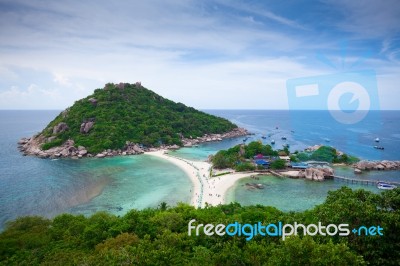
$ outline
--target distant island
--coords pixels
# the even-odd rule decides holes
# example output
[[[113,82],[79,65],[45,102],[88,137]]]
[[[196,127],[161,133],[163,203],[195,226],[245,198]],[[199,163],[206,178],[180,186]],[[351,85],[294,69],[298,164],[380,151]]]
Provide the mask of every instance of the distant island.
[[[182,146],[190,146],[209,141],[217,141],[227,138],[248,135],[247,130],[240,128],[226,119],[214,116],[197,110],[180,103],[176,103],[157,94],[143,87],[140,82],[134,84],[124,83],[115,84],[107,83],[104,88],[95,90],[93,94],[77,101],[70,107],[63,111],[38,134],[30,138],[23,138],[18,142],[19,148],[25,155],[33,155],[45,158],[50,157],[67,157],[78,158],[95,156],[100,158],[108,156],[139,154],[147,150],[157,148],[178,148]]]

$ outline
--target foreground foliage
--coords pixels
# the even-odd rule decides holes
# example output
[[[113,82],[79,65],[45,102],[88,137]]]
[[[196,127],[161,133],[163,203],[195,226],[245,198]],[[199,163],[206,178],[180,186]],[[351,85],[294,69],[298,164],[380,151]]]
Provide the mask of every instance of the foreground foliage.
[[[400,265],[400,212],[400,189],[385,192],[379,195],[363,190],[354,191],[345,187],[339,190],[330,192],[325,202],[311,210],[298,213],[293,212],[285,213],[271,207],[258,205],[243,207],[236,203],[202,209],[196,209],[183,203],[171,209],[162,203],[158,209],[132,210],[122,217],[118,217],[101,212],[89,217],[62,214],[50,220],[39,217],[24,217],[10,223],[5,231],[0,234],[0,265],[110,265],[131,264],[138,265],[362,265],[367,262],[373,265]],[[188,236],[188,222],[192,219],[196,219],[198,223],[226,224],[236,222],[253,224],[260,221],[266,224],[280,222],[293,224],[295,222],[307,224],[321,222],[326,225],[331,224],[349,223],[351,227],[379,225],[384,228],[384,236],[356,236],[352,234],[346,237],[334,236],[293,236],[283,241],[277,237],[262,237],[258,236],[247,242],[244,237],[214,236]]]
[[[73,106],[58,115],[42,132],[44,136],[52,138],[50,142],[44,144],[41,148],[46,149],[60,145],[68,139],[74,139],[76,146],[84,146],[91,153],[96,153],[108,149],[122,149],[127,141],[138,143],[148,146],[158,146],[162,144],[181,144],[181,136],[194,138],[213,133],[224,133],[238,127],[227,120],[196,110],[181,103],[177,103],[162,97],[138,84],[107,84],[104,89],[96,89],[93,94],[75,102]],[[81,124],[91,120],[94,124],[90,131],[85,133],[81,132]],[[54,133],[53,128],[60,123],[66,123],[68,129],[62,132]]]

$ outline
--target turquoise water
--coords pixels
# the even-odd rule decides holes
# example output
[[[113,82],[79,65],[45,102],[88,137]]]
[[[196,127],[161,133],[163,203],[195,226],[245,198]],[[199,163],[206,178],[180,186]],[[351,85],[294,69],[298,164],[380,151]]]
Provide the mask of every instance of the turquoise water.
[[[192,185],[190,180],[182,170],[174,165],[156,157],[148,155],[141,155],[138,156],[106,158],[102,164],[107,164],[109,168],[118,169],[112,176],[110,181],[103,189],[101,194],[87,202],[71,208],[69,212],[76,213],[91,214],[97,211],[106,210],[115,214],[123,214],[132,209],[141,209],[149,207],[157,207],[158,203],[165,202],[172,207],[179,202],[190,202]]]
[[[257,180],[247,178],[239,180],[227,193],[227,201],[229,202],[236,201],[243,205],[251,205],[260,204],[272,206],[284,211],[301,211],[312,208],[316,205],[323,203],[327,195],[328,191],[338,189],[345,185],[353,189],[365,189],[377,193],[381,192],[375,187],[362,185],[348,184],[334,180],[327,180],[323,182],[318,182],[301,179],[282,178],[271,176],[264,176]],[[247,183],[260,183],[264,185],[265,189],[248,189],[245,184]]]
[[[123,214],[131,208],[141,209],[156,206],[163,201],[173,206],[178,202],[190,202],[192,183],[180,168],[163,160],[146,155],[97,159],[84,159],[80,160],[64,159],[56,160],[42,159],[30,156],[23,156],[17,149],[17,141],[23,136],[31,136],[41,130],[57,115],[60,111],[0,111],[0,231],[4,226],[6,222],[20,216],[29,215],[39,215],[47,217],[51,217],[64,212],[90,214],[98,210],[109,211],[116,214]]]
[[[181,169],[163,160],[146,155],[114,158],[74,160],[70,159],[56,160],[41,159],[29,156],[25,157],[17,150],[17,141],[22,137],[31,136],[44,128],[60,111],[0,111],[0,231],[6,222],[22,215],[39,215],[51,217],[64,212],[89,214],[101,210],[121,215],[132,208],[142,209],[148,207],[153,207],[164,201],[170,205],[190,201],[192,184],[189,179]],[[229,119],[255,133],[248,141],[261,140],[262,135],[272,134],[270,138],[261,141],[268,143],[272,137],[276,140],[275,148],[281,148],[285,142],[280,139],[284,135],[293,150],[320,143],[326,138],[332,139],[329,144],[365,159],[400,159],[400,112],[383,112],[379,120],[369,120],[362,125],[335,125],[318,112],[300,112],[303,128],[297,128],[298,124],[291,122],[293,117],[286,111],[227,111],[219,110],[209,112]],[[268,186],[265,190],[249,191],[242,185],[250,180],[241,180],[229,192],[228,197],[245,205],[252,204],[268,204],[284,210],[304,210],[323,202],[329,190],[340,188],[344,183],[333,181],[317,182],[269,177],[260,179]],[[193,160],[204,161],[210,155],[221,149],[226,149],[242,142],[244,138],[236,138],[214,143],[205,143],[196,148],[183,148],[175,152],[175,156]],[[367,172],[355,177],[363,179],[400,181],[399,171],[390,172]],[[382,139],[380,145],[386,146],[384,151],[372,149],[376,135]],[[351,169],[338,167],[336,174],[350,176],[354,175]],[[347,138],[344,143],[335,132],[341,131]],[[377,191],[374,187],[349,185],[353,188],[363,188]]]

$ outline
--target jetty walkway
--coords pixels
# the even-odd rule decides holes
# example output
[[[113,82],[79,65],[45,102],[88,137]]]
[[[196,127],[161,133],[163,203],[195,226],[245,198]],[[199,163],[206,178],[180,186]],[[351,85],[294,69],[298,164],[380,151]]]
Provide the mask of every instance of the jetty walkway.
[[[345,182],[353,184],[371,185],[376,186],[378,182],[384,182],[393,185],[400,186],[400,182],[395,182],[379,180],[380,181],[374,180],[369,180],[361,179],[357,179],[334,175],[333,178]]]

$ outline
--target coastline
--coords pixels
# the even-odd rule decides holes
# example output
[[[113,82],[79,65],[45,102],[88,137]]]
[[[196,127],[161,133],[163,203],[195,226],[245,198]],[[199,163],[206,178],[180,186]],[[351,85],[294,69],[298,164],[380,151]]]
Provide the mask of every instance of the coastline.
[[[125,146],[117,150],[108,149],[96,154],[91,153],[83,146],[76,147],[75,140],[69,139],[59,146],[53,147],[47,150],[43,150],[41,147],[44,143],[48,142],[49,139],[40,134],[29,138],[21,138],[17,143],[19,151],[25,156],[28,155],[36,156],[42,158],[66,158],[79,159],[89,157],[103,158],[108,157],[132,155],[142,154],[145,152],[150,152],[167,149],[170,150],[175,150],[184,147],[189,147],[203,143],[220,141],[227,139],[249,135],[251,133],[246,129],[238,127],[230,131],[220,134],[206,134],[201,137],[194,138],[194,139],[181,137],[182,146],[175,145],[162,145],[159,147],[152,147],[146,148],[139,144],[128,141],[127,140]]]
[[[151,155],[168,161],[174,164],[183,170],[191,180],[193,184],[193,188],[191,189],[192,197],[190,204],[198,208],[204,208],[207,204],[214,206],[226,203],[226,193],[230,187],[232,187],[238,180],[255,174],[253,173],[233,173],[216,177],[210,177],[211,164],[207,162],[193,161],[176,157],[165,153],[167,150],[159,150],[157,151],[146,152],[147,155]]]

